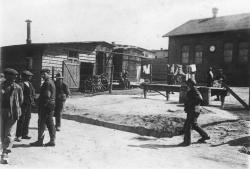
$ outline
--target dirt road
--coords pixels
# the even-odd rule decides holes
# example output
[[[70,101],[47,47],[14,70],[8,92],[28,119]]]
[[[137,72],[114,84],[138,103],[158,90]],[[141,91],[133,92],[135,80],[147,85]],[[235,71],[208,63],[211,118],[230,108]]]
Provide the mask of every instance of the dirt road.
[[[189,147],[179,147],[176,145],[182,141],[182,137],[178,136],[171,138],[165,138],[143,137],[136,134],[90,125],[68,120],[63,120],[62,122],[63,126],[62,131],[57,133],[56,147],[29,147],[28,143],[35,140],[37,135],[37,126],[36,124],[37,116],[33,113],[31,124],[31,133],[32,139],[28,141],[24,141],[20,143],[16,143],[13,152],[10,156],[11,161],[9,165],[0,165],[0,168],[29,168],[33,169],[58,168],[70,168],[75,169],[79,168],[100,169],[116,169],[120,168],[133,169],[144,169],[151,168],[158,169],[162,168],[177,169],[208,169],[212,168],[221,169],[239,169],[247,168],[248,162],[248,155],[238,152],[239,146],[231,146],[227,144],[212,147],[211,144],[194,144]],[[48,133],[46,133],[46,141],[48,141]],[[194,142],[196,136],[194,136]]]
[[[172,169],[208,169],[212,168],[221,169],[245,169],[249,167],[249,155],[240,151],[244,146],[249,147],[250,140],[249,131],[249,112],[241,111],[237,109],[232,112],[221,110],[216,106],[208,107],[209,113],[202,114],[199,121],[211,137],[207,144],[197,144],[196,141],[200,137],[194,131],[192,134],[192,140],[193,144],[189,147],[180,147],[177,145],[183,141],[182,136],[175,136],[171,138],[161,138],[142,136],[132,133],[86,124],[77,118],[67,119],[62,119],[62,131],[57,133],[56,147],[30,147],[29,143],[35,141],[37,136],[37,114],[32,114],[30,129],[31,140],[24,140],[19,143],[15,143],[13,151],[10,155],[10,164],[6,165],[0,164],[0,168],[13,168],[20,169],[24,168],[37,169],[68,168],[109,169],[163,169],[167,168]],[[66,106],[65,115],[69,115],[74,116],[79,114],[94,119],[100,119],[117,123],[125,123],[138,125],[140,121],[135,121],[141,118],[129,118],[142,116],[153,117],[160,115],[168,115],[185,118],[185,114],[181,111],[183,107],[177,103],[175,95],[171,96],[171,100],[168,102],[152,93],[146,101],[139,93],[135,95],[114,95],[106,96],[102,95],[91,97],[76,96],[69,99]],[[46,132],[46,143],[48,140],[48,132]]]

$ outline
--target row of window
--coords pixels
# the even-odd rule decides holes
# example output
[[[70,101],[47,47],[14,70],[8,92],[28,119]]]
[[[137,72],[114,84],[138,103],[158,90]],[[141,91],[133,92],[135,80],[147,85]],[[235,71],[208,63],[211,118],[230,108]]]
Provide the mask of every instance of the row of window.
[[[238,62],[240,63],[244,63],[248,62],[249,44],[246,42],[241,42],[243,43],[239,43],[238,58]],[[232,62],[233,54],[233,43],[225,43],[224,46],[224,62],[226,63],[230,63]],[[204,52],[202,45],[196,45],[195,48],[194,63],[196,64],[200,64],[203,62]],[[182,48],[181,53],[181,60],[183,64],[187,64],[191,62],[189,60],[190,54],[190,48],[188,45],[184,45]]]

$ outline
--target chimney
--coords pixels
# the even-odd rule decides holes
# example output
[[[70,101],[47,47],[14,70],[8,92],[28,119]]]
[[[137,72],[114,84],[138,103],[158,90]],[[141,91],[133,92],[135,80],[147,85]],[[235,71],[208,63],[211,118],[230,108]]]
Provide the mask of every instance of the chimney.
[[[213,8],[212,9],[213,18],[216,18],[217,16],[218,10],[219,9],[215,7]]]
[[[26,44],[31,44],[31,31],[30,24],[32,21],[28,19],[25,21],[27,24],[27,35]]]

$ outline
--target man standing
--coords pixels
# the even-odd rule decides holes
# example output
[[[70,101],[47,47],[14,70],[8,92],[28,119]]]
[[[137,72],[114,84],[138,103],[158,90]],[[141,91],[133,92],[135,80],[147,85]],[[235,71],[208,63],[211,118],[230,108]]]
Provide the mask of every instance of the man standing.
[[[53,81],[51,80],[49,75],[50,71],[49,69],[42,69],[41,72],[41,76],[44,81],[44,82],[41,87],[40,92],[39,101],[38,120],[38,140],[35,142],[29,144],[32,146],[43,146],[43,142],[45,133],[45,127],[47,126],[49,133],[50,137],[50,141],[44,145],[47,146],[55,146],[55,137],[56,135],[54,123],[53,119],[55,106],[55,86]]]
[[[55,84],[56,90],[56,100],[55,111],[56,127],[56,131],[60,131],[61,125],[61,121],[62,113],[66,100],[69,96],[70,92],[68,86],[63,81],[63,77],[59,72],[56,76],[56,80]]]
[[[189,146],[191,143],[191,129],[193,129],[199,133],[202,137],[202,138],[197,141],[200,142],[204,142],[210,138],[206,132],[198,125],[197,120],[200,114],[200,105],[202,101],[202,97],[200,93],[196,87],[195,88],[196,82],[192,79],[188,79],[187,82],[188,91],[186,95],[186,100],[184,106],[184,110],[187,114],[187,117],[184,126],[184,142],[179,145],[184,146]]]
[[[29,125],[31,116],[31,108],[33,104],[34,106],[35,92],[34,88],[31,82],[31,79],[33,75],[30,71],[26,70],[22,72],[22,82],[20,83],[20,87],[21,85],[23,91],[24,99],[23,103],[21,107],[22,111],[22,116],[21,114],[20,118],[17,123],[16,137],[15,141],[21,141],[21,137],[23,139],[28,139],[32,138],[28,136]]]
[[[3,149],[1,157],[1,161],[4,165],[8,163],[8,153],[10,153],[12,148],[16,129],[16,123],[19,118],[21,114],[21,107],[23,100],[23,93],[22,89],[15,81],[17,77],[18,73],[15,69],[8,68],[4,70],[4,74],[6,79],[1,85],[1,135],[2,149]]]
[[[207,73],[207,87],[213,87],[214,75],[213,74],[212,67],[210,67]]]

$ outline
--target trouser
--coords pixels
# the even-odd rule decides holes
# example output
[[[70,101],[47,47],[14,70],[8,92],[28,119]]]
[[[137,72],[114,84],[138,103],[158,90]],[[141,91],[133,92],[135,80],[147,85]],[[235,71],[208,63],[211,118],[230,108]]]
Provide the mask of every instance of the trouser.
[[[55,117],[56,125],[54,126],[58,127],[61,127],[61,122],[62,114],[65,102],[66,101],[56,101],[55,110]]]
[[[16,137],[21,137],[28,136],[29,125],[31,117],[31,104],[27,104],[22,106],[22,114],[19,119],[17,123]]]
[[[38,140],[39,142],[43,142],[45,134],[45,130],[46,126],[47,126],[49,133],[51,142],[55,142],[56,133],[55,129],[54,120],[53,120],[55,104],[49,103],[48,105],[40,107],[40,109],[38,121]]]
[[[209,137],[208,136],[208,134],[198,125],[197,120],[199,116],[200,115],[193,112],[190,113],[187,113],[187,117],[184,125],[184,142],[188,144],[191,144],[191,130],[193,129],[199,133],[202,137],[203,138]]]
[[[8,112],[7,111],[2,109],[1,123],[1,138],[3,153],[7,153],[10,152],[13,145],[15,135],[17,120],[14,119],[7,116]]]

